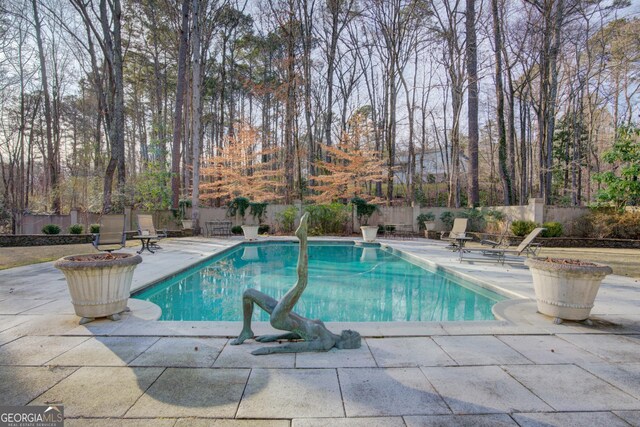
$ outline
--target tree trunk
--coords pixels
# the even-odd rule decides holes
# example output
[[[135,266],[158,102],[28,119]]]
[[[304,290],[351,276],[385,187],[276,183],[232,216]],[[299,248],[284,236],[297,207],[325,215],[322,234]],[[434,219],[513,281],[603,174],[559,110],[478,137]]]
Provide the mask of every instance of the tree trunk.
[[[199,5],[200,0],[192,0],[193,21],[192,28],[192,100],[192,127],[191,131],[193,160],[192,161],[193,174],[192,183],[192,213],[193,229],[195,234],[200,234],[199,213],[199,179],[200,157],[201,133],[200,127],[201,123],[201,44]]]
[[[60,195],[58,190],[59,168],[57,162],[58,154],[57,156],[58,149],[53,140],[52,127],[52,119],[50,95],[48,82],[47,67],[41,33],[41,23],[38,10],[37,0],[32,0],[32,4],[34,17],[34,24],[38,49],[42,89],[44,97],[44,109],[46,129],[47,165],[50,179],[49,183],[53,197],[52,202],[52,211],[56,214],[60,214],[61,204]]]
[[[295,109],[295,51],[296,47],[295,32],[296,19],[293,1],[289,0],[289,5],[286,34],[286,68],[285,81],[286,87],[284,135],[285,163],[286,186],[285,199],[285,203],[291,203],[294,189],[294,179],[295,175],[294,170],[294,131]]]
[[[512,201],[512,185],[507,164],[507,150],[506,131],[504,115],[504,91],[502,77],[502,41],[499,12],[497,0],[491,0],[493,20],[494,32],[495,54],[496,61],[495,70],[497,107],[498,143],[498,155],[500,175],[503,186],[504,205],[509,206]]]
[[[182,15],[178,61],[178,69],[174,115],[173,143],[172,144],[172,176],[171,180],[172,198],[172,209],[179,209],[180,183],[180,170],[181,148],[183,121],[183,104],[185,89],[187,52],[189,11],[190,7],[190,0],[183,0],[181,11]]]
[[[478,175],[479,171],[478,158],[478,142],[479,138],[478,121],[478,86],[477,63],[477,47],[475,21],[476,17],[475,8],[475,0],[466,0],[466,37],[467,41],[466,48],[467,69],[468,77],[468,131],[469,135],[468,150],[469,157],[468,184],[468,203],[470,207],[475,207],[479,205],[479,190]]]
[[[552,184],[553,162],[553,138],[555,127],[555,120],[557,93],[558,78],[557,61],[559,53],[561,40],[561,28],[564,18],[564,5],[563,0],[557,0],[556,8],[554,16],[553,33],[553,44],[549,53],[549,60],[548,65],[549,69],[548,73],[551,79],[548,95],[548,105],[546,119],[546,156],[545,187],[544,192],[545,204],[552,205]]]

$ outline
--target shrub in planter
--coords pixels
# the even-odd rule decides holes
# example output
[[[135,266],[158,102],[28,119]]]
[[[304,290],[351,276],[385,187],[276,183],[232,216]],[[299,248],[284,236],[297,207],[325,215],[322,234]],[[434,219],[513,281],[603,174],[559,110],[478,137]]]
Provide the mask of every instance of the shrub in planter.
[[[238,235],[243,234],[242,227],[237,225],[232,227],[231,230],[232,233]]]
[[[368,226],[368,220],[378,209],[377,205],[368,203],[363,199],[358,197],[354,197],[351,201],[356,208],[356,214],[359,223],[363,226]]]
[[[82,234],[84,229],[83,225],[79,224],[74,224],[69,227],[69,233],[72,234]]]
[[[536,228],[536,223],[532,221],[520,220],[516,220],[511,223],[511,230],[514,235],[519,237],[523,237],[527,235]]]
[[[419,226],[419,231],[426,230],[427,228],[427,224],[425,223],[434,223],[435,219],[435,214],[431,212],[426,212],[428,213],[423,213],[418,215],[417,217],[417,221]]]
[[[563,227],[561,223],[557,222],[545,222],[542,227],[546,228],[546,229],[542,231],[542,237],[561,237],[563,233]]]
[[[98,224],[91,224],[90,227],[90,233],[94,234],[98,234],[100,231],[100,225]]]
[[[368,202],[363,199],[355,196],[351,201],[356,208],[356,213],[362,234],[364,242],[374,242],[378,232],[378,227],[374,226],[369,226],[368,223],[369,218],[379,209],[375,204],[366,203]]]
[[[42,233],[49,235],[56,235],[60,233],[61,229],[58,225],[52,224],[46,224],[42,229]]]

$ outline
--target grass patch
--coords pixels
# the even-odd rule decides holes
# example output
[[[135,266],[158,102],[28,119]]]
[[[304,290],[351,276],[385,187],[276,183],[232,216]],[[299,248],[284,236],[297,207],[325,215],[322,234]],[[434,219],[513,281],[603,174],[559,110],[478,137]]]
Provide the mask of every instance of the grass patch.
[[[46,262],[53,261],[65,256],[78,254],[99,253],[89,242],[85,244],[39,246],[11,247],[4,247],[0,248],[0,270],[16,267]],[[127,241],[127,247],[136,246],[141,244],[137,241]]]

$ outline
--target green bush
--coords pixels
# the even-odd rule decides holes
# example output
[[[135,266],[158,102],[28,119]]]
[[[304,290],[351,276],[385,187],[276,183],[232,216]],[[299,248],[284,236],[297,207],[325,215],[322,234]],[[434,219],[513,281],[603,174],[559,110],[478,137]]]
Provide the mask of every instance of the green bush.
[[[55,235],[60,233],[61,229],[58,225],[52,224],[46,224],[42,229],[42,233],[49,235]]]
[[[456,214],[450,211],[445,211],[440,215],[440,219],[444,224],[446,229],[451,229],[453,225],[453,223],[456,217]]]
[[[266,224],[261,224],[260,226],[259,224],[258,233],[261,234],[268,234],[269,230],[270,230],[270,226]]]
[[[452,229],[455,218],[467,218],[468,222],[467,231],[480,232],[485,230],[487,222],[486,216],[491,218],[492,220],[498,216],[502,215],[501,213],[494,211],[484,211],[475,208],[471,208],[460,212],[456,212],[446,211],[441,214],[440,219],[444,224],[446,229]]]
[[[84,229],[83,225],[79,224],[74,224],[69,227],[69,233],[72,234],[82,234]]]
[[[528,235],[537,225],[534,221],[520,220],[516,220],[511,223],[511,229],[512,233],[516,236],[522,237]]]
[[[231,228],[231,232],[234,234],[238,235],[243,234],[243,231],[241,226],[236,225]]]
[[[561,223],[557,222],[545,222],[542,227],[546,228],[546,229],[542,231],[542,237],[558,237],[562,236],[563,232],[563,227]]]
[[[435,221],[435,216],[436,215],[431,212],[426,212],[428,213],[423,213],[418,215],[417,217],[417,221],[419,226],[419,230],[421,230],[421,231],[426,229],[425,222]]]
[[[288,206],[284,211],[276,213],[276,218],[280,225],[282,231],[286,233],[290,233],[294,231],[295,220],[298,215],[298,209],[294,206]]]
[[[606,209],[598,208],[575,220],[572,225],[573,234],[579,237],[602,238],[635,239],[640,239],[640,212],[619,212],[613,209]]]
[[[458,216],[459,217],[468,219],[467,231],[478,232],[484,231],[486,227],[486,221],[484,216],[485,214],[481,209],[471,208],[459,213]]]
[[[100,231],[100,225],[98,224],[91,224],[90,227],[90,233],[94,234],[98,234]]]
[[[640,239],[640,212],[625,212],[615,216],[611,228],[611,238],[629,239],[633,239],[637,240]]]
[[[309,235],[345,234],[351,215],[350,207],[339,203],[333,203],[326,205],[309,205],[304,208],[309,214],[308,225]]]

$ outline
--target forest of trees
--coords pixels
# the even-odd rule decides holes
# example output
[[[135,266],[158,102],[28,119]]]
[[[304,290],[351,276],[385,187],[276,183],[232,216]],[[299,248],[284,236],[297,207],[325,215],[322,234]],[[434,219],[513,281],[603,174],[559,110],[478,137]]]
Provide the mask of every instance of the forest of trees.
[[[640,116],[640,23],[637,6],[625,1],[567,0],[245,0],[0,0],[0,214],[8,218],[20,212],[67,212],[70,208],[111,213],[130,205],[146,209],[177,209],[180,200],[192,200],[196,220],[199,206],[219,206],[238,196],[280,203],[347,201],[356,195],[379,203],[463,206],[526,204],[529,197],[543,197],[548,204],[579,206],[593,203],[606,181],[596,177],[615,172],[620,160],[605,161],[604,153],[613,146],[621,129],[632,128]]]

